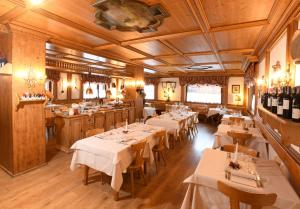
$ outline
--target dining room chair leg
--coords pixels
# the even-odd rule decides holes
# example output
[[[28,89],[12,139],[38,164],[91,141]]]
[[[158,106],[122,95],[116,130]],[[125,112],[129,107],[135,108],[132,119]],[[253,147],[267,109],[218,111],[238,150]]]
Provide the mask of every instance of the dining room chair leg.
[[[131,185],[131,196],[133,199],[134,195],[134,171],[132,170],[130,170]]]
[[[158,153],[154,152],[154,159],[156,170],[156,174],[158,174],[158,165],[157,158],[156,154]]]
[[[140,169],[141,176],[144,182],[145,187],[147,184],[147,180],[144,174],[143,168]]]
[[[88,184],[88,180],[89,168],[88,166],[84,165],[84,180],[83,178],[84,185],[87,185]]]
[[[114,199],[116,201],[120,200],[119,199],[119,192],[118,192],[114,190],[113,189]]]
[[[164,154],[162,150],[160,153],[160,154],[163,160],[164,164],[165,167],[166,165],[166,159]]]

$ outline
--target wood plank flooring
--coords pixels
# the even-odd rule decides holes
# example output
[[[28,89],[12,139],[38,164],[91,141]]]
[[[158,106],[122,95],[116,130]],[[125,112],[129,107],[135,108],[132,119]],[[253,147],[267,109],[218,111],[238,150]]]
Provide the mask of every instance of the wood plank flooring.
[[[216,130],[216,128],[206,124],[198,124],[199,131],[197,135],[193,140],[185,142],[181,144],[177,144],[176,148],[172,150],[168,150],[167,157],[167,166],[159,165],[159,172],[156,176],[154,166],[149,167],[148,182],[147,186],[144,186],[142,181],[136,177],[136,197],[133,199],[129,197],[130,193],[130,181],[129,176],[124,175],[124,181],[120,195],[120,200],[116,202],[113,198],[112,190],[110,186],[110,177],[106,176],[104,179],[106,183],[103,185],[97,172],[93,173],[90,181],[87,186],[83,185],[82,180],[83,169],[78,169],[73,172],[69,169],[72,154],[67,154],[60,152],[50,152],[50,158],[48,165],[18,177],[13,178],[7,175],[4,171],[0,170],[0,209],[100,209],[139,209],[143,208],[152,209],[175,209],[180,208],[182,202],[187,188],[182,182],[186,178],[193,173],[200,159],[203,149],[212,146],[214,137],[213,134]]]

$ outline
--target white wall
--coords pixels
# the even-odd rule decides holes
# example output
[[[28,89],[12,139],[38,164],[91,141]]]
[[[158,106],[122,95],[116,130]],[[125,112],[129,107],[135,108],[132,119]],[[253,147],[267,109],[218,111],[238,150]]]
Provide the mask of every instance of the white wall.
[[[244,97],[244,77],[230,77],[228,83],[228,104],[237,105],[243,105]],[[240,85],[240,93],[238,94],[241,98],[241,102],[237,103],[238,102],[234,101],[234,96],[236,95],[232,94],[232,85]]]
[[[176,87],[175,92],[170,94],[170,101],[180,101],[181,99],[181,87],[179,83],[179,78],[162,78],[161,77],[160,82],[172,81],[176,82]],[[158,89],[158,100],[167,100],[166,96],[165,98],[164,96],[164,92],[162,86],[161,82],[160,84],[159,82]]]

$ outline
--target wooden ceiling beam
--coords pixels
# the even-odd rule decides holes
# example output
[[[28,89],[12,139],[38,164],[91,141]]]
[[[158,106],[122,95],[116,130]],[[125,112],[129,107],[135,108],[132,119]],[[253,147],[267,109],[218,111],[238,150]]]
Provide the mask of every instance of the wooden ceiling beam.
[[[120,45],[120,42],[117,40],[100,33],[83,26],[74,22],[64,18],[46,10],[39,8],[35,8],[37,9],[33,9],[32,11],[45,17],[50,19],[68,26],[91,35],[104,40],[115,44]]]
[[[101,45],[98,46],[93,48],[95,50],[102,50],[114,47],[114,46],[118,46],[116,44],[110,43],[109,44],[105,44]]]
[[[156,40],[164,40],[168,39],[177,38],[188,36],[203,34],[202,30],[192,30],[194,31],[189,31],[177,33],[174,33],[162,35],[151,36],[143,38],[133,39],[121,42],[121,44],[122,46],[131,45],[133,44],[146,42]]]
[[[19,6],[17,6],[7,12],[1,16],[0,17],[0,24],[6,24],[10,22],[21,15],[23,15],[26,11],[27,13],[27,9],[24,8]]]
[[[269,20],[257,20],[259,21],[254,21],[241,23],[237,24],[227,25],[216,27],[214,27],[210,28],[209,32],[211,33],[213,32],[217,32],[230,30],[246,28],[251,27],[264,26],[269,24]]]
[[[208,62],[204,63],[200,63],[186,64],[179,64],[163,65],[157,65],[154,67],[159,67],[161,68],[168,67],[172,66],[170,67],[180,67],[195,66],[210,65],[217,65],[220,63],[218,62]],[[242,62],[240,61],[227,61],[223,62],[223,64],[242,64]]]
[[[238,49],[222,50],[218,51],[219,54],[238,54],[242,55],[246,54],[250,54],[256,50],[252,48],[246,48],[244,49]]]

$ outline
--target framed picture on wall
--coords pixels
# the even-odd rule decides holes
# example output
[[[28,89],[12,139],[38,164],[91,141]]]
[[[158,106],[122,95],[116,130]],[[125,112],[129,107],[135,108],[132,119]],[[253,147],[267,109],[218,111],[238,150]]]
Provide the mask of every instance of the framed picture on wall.
[[[240,85],[232,85],[232,93],[235,94],[239,94],[240,92]]]

